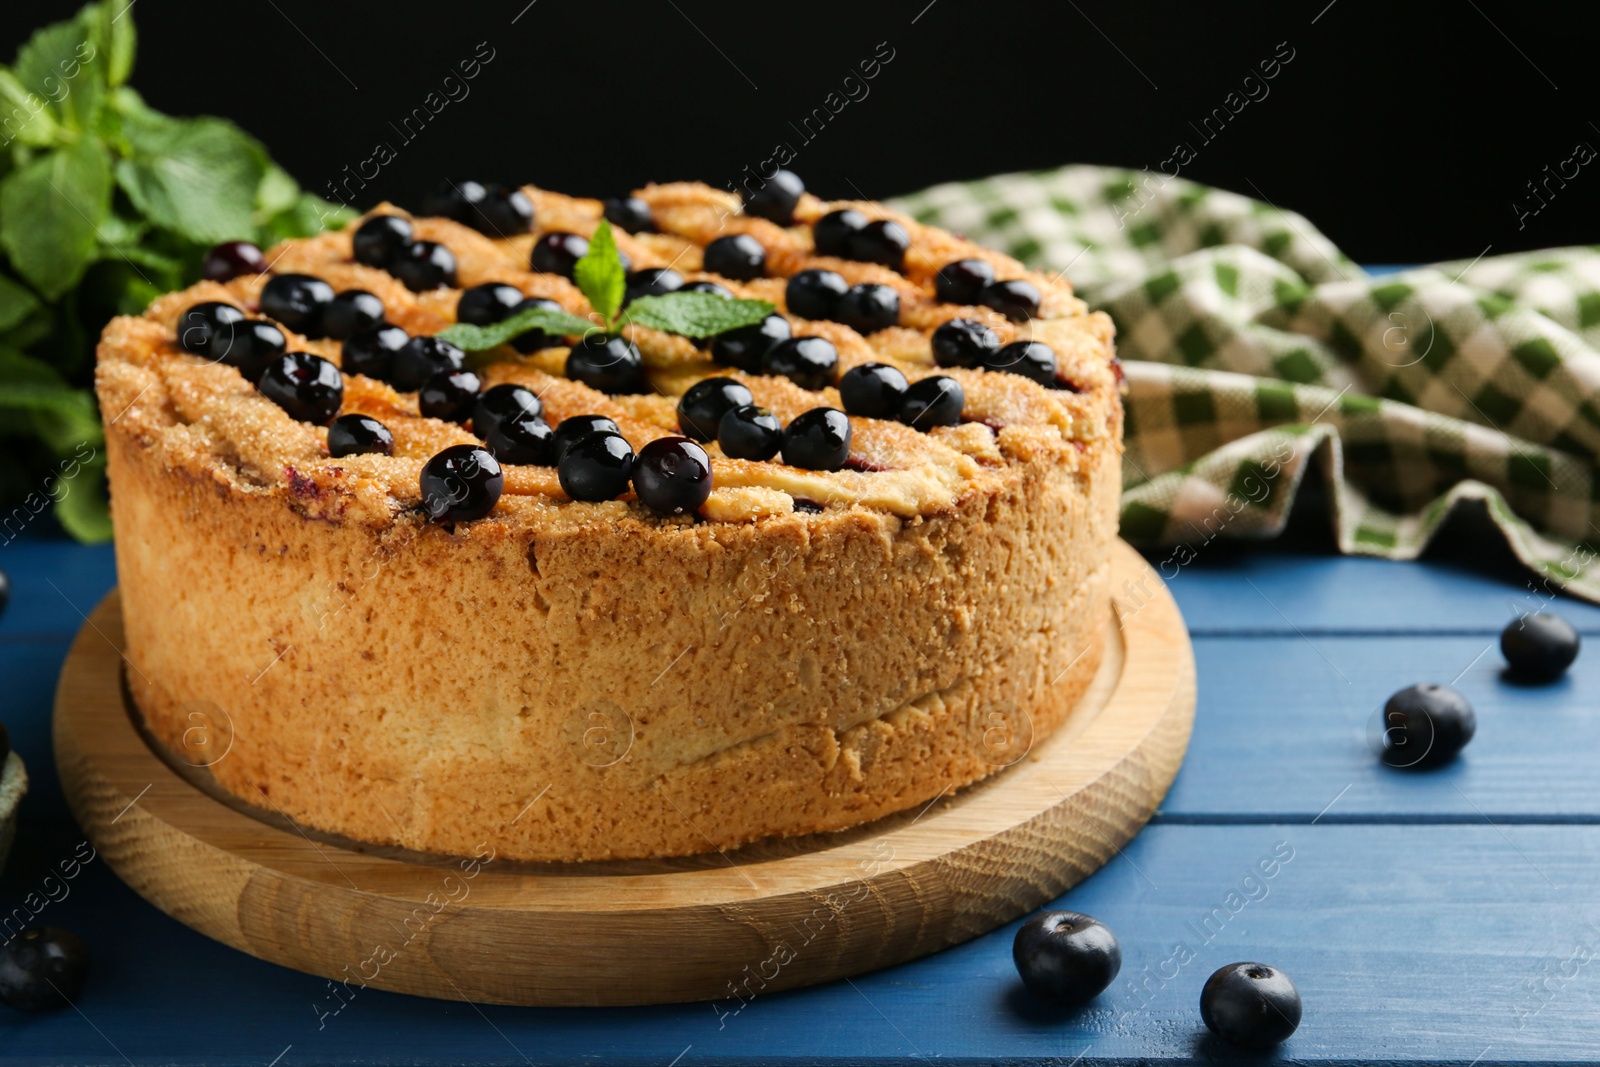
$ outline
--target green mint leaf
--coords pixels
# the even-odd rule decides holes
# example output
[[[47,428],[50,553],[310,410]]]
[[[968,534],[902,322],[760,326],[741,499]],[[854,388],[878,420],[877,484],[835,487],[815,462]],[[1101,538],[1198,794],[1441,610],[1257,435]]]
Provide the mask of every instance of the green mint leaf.
[[[4,275],[0,275],[0,332],[8,331],[21,322],[41,305],[30,290]]]
[[[110,88],[117,88],[127,81],[133,66],[137,43],[132,8],[133,0],[104,0],[104,2],[88,6],[79,14],[94,28],[96,48],[101,51],[106,67],[106,82]]]
[[[98,227],[110,212],[110,161],[100,142],[85,138],[75,144],[45,154],[8,175],[0,185],[0,241],[15,270],[48,300],[58,298],[78,283],[97,250]]]
[[[341,229],[358,216],[358,213],[346,206],[327,201],[313,194],[301,193],[290,207],[267,220],[261,228],[258,242],[264,249],[286,239],[313,236],[325,231]]]
[[[774,311],[773,305],[764,301],[726,298],[713,293],[690,291],[640,297],[630,303],[624,317],[625,322],[697,339],[704,339],[726,331],[758,323]]]
[[[46,102],[59,122],[73,130],[92,131],[105,94],[106,75],[105,58],[95,46],[89,28],[81,18],[76,18],[37,30],[18,51],[13,70],[23,88]]]
[[[534,307],[529,307],[496,324],[485,326],[457,323],[439,332],[438,337],[468,352],[477,352],[497,347],[530,330],[540,330],[553,336],[566,337],[584,336],[598,328],[593,322],[567,312]]]
[[[625,290],[625,274],[609,223],[603,219],[590,239],[588,250],[574,265],[574,279],[580,290],[608,325],[612,324],[621,306]]]
[[[294,207],[300,196],[300,187],[293,177],[276,164],[269,163],[256,192],[256,216],[262,220],[268,220]]]
[[[0,67],[0,116],[6,136],[13,138],[19,144],[38,147],[51,145],[62,139],[63,129],[57,121],[48,101],[27,89],[12,71]]]
[[[260,145],[230,123],[215,118],[172,119],[146,111],[124,113],[123,129],[132,157],[117,163],[116,180],[137,209],[157,225],[201,244],[255,236],[256,193],[267,173],[268,160]]]

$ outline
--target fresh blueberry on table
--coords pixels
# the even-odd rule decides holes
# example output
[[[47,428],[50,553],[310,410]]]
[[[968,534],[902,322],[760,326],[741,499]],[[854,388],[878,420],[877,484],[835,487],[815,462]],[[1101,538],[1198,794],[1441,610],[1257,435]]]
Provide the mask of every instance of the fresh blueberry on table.
[[[539,397],[526,387],[509,382],[491,387],[476,400],[472,415],[473,430],[479,437],[485,437],[504,420],[543,416],[543,404]]]
[[[464,289],[457,301],[456,318],[458,322],[481,326],[497,324],[510,316],[524,298],[523,291],[507,283],[489,282]]]
[[[753,395],[745,385],[731,378],[713,377],[696,382],[681,397],[677,406],[677,417],[682,433],[694,441],[705,442],[715,439],[722,418],[729,410],[753,403]]]
[[[340,292],[324,307],[321,320],[322,334],[326,337],[342,341],[373,328],[385,321],[386,310],[382,300],[370,291],[355,289]]]
[[[558,478],[562,489],[574,500],[596,502],[614,499],[628,489],[636,457],[629,443],[618,433],[601,430],[579,438],[566,447],[557,464]]]
[[[549,466],[554,462],[554,432],[539,415],[524,413],[499,420],[485,433],[480,433],[489,449],[502,463]]]
[[[45,1011],[63,1008],[75,1003],[82,993],[88,974],[89,954],[84,942],[74,934],[56,927],[35,925],[24,928],[0,949],[0,1002],[12,1008],[27,1011]]]
[[[467,360],[462,349],[435,336],[425,335],[409,338],[394,352],[387,379],[396,390],[406,392],[419,390],[433,375],[443,370],[462,370]]]
[[[858,210],[848,208],[833,211],[820,218],[813,226],[813,241],[816,254],[838,258],[853,258],[851,254],[852,240],[868,226],[870,220]]]
[[[415,241],[405,247],[395,258],[389,268],[393,275],[415,293],[455,285],[457,276],[457,262],[452,252],[440,243],[429,241]]]
[[[830,319],[834,315],[839,299],[850,286],[845,278],[836,272],[820,269],[807,269],[794,274],[786,284],[785,297],[786,307],[791,313],[807,319]]]
[[[1076,1005],[1088,1002],[1107,988],[1119,972],[1121,964],[1120,945],[1111,930],[1095,918],[1073,911],[1045,911],[1031,917],[1019,929],[1013,942],[1013,960],[1024,984],[1038,996],[1063,1005]]]
[[[219,358],[214,350],[220,342],[225,344],[231,337],[234,328],[246,320],[245,313],[234,305],[217,301],[207,301],[191,306],[181,313],[177,321],[176,334],[177,344],[187,352],[209,358]]]
[[[403,329],[393,325],[382,325],[353,336],[343,343],[341,354],[342,369],[348,374],[359,374],[378,380],[387,380],[391,373],[395,357],[413,338]]]
[[[709,457],[700,444],[683,437],[662,437],[650,442],[640,450],[633,466],[632,479],[634,490],[640,501],[656,512],[667,515],[680,515],[696,511],[709,497],[713,483]]]
[[[605,432],[620,435],[620,429],[617,423],[609,417],[595,414],[568,416],[555,427],[551,451],[554,460],[558,461],[576,441],[593,433]]]
[[[1046,344],[1036,341],[1016,341],[988,353],[981,359],[981,365],[987,369],[1017,374],[1048,388],[1054,388],[1056,384],[1057,362],[1054,351]]]
[[[717,439],[722,451],[731,458],[762,461],[769,460],[779,452],[783,441],[783,428],[779,419],[768,409],[752,404],[746,404],[725,413],[719,423]]]
[[[454,422],[464,422],[469,418],[482,388],[482,382],[477,374],[467,369],[445,369],[437,372],[424,383],[418,393],[419,413],[425,417]]]
[[[1248,1048],[1266,1048],[1282,1042],[1295,1032],[1302,1018],[1302,1001],[1289,976],[1275,968],[1261,963],[1241,962],[1224,966],[1213,973],[1204,985],[1200,999],[1201,1017],[1208,1029],[1228,1043]]]
[[[908,387],[908,382],[904,374],[895,367],[875,362],[862,364],[852,368],[840,378],[839,388],[845,411],[852,415],[883,419],[898,419]]]
[[[534,242],[530,257],[531,268],[536,271],[556,274],[570,278],[576,263],[588,252],[589,242],[586,237],[572,232],[553,231],[542,235]]]
[[[1579,655],[1581,640],[1576,629],[1565,618],[1545,613],[1524,614],[1506,626],[1501,635],[1500,646],[1508,665],[1508,671],[1514,679],[1537,683],[1547,683],[1559,678],[1571,665]]]
[[[503,492],[504,480],[502,469],[493,455],[481,446],[462,444],[447,447],[426,462],[419,477],[423,505],[432,521],[443,524],[480,519],[491,512]]]
[[[703,252],[702,264],[705,271],[743,282],[764,276],[766,263],[766,250],[757,239],[747,234],[734,234],[716,238],[707,244]]]
[[[330,457],[337,458],[358,454],[374,454],[391,455],[393,450],[393,433],[379,420],[369,415],[353,413],[338,417],[330,425],[328,431],[328,446]]]
[[[905,424],[924,431],[940,426],[952,426],[960,422],[965,400],[964,391],[960,383],[947,376],[932,376],[920,380],[910,385],[903,397],[899,418]]]
[[[937,299],[942,302],[966,305],[977,305],[980,291],[995,280],[995,271],[992,265],[981,259],[964,259],[947,264],[936,274],[935,285]]]
[[[655,228],[652,211],[648,203],[641,198],[629,196],[609,198],[605,201],[603,207],[604,218],[614,226],[630,233],[641,233],[652,232]]]
[[[343,380],[339,368],[327,360],[306,352],[290,352],[270,362],[257,383],[260,392],[297,420],[318,425],[331,423],[343,401]]]
[[[1023,322],[1037,315],[1042,297],[1037,287],[1025,279],[995,282],[985,286],[979,291],[977,302],[999,312],[1013,322]]]
[[[246,241],[228,241],[213,246],[207,253],[202,264],[202,277],[206,280],[222,283],[242,276],[266,273],[268,265],[262,250],[254,244]]]
[[[570,348],[565,367],[565,376],[607,394],[627,394],[644,392],[647,388],[644,376],[642,358],[637,348],[632,342],[621,336],[609,336],[596,332],[586,336]]]
[[[1432,769],[1450,762],[1473,737],[1476,727],[1475,710],[1462,694],[1446,685],[1419,684],[1398,691],[1389,698],[1383,710],[1383,727],[1380,757],[1385,764],[1398,768]]]
[[[260,295],[260,307],[264,313],[290,329],[309,337],[322,336],[322,318],[324,310],[335,298],[335,289],[323,279],[310,275],[289,273],[274,275],[263,288]]]
[[[352,238],[353,256],[358,263],[380,269],[388,269],[413,239],[414,228],[409,220],[396,215],[377,215],[370,218],[355,230]]]
[[[910,234],[902,224],[894,220],[887,219],[869,223],[848,237],[848,257],[855,260],[874,263],[897,270],[902,268],[906,252],[910,244]]]
[[[779,342],[770,349],[762,359],[761,374],[787,377],[803,388],[815,391],[832,384],[838,361],[837,348],[824,338],[811,336],[795,337]]]
[[[931,338],[931,348],[935,363],[941,367],[976,368],[981,366],[1000,349],[1000,338],[989,326],[976,320],[960,318],[947,321],[936,328]]]
[[[793,212],[805,190],[805,185],[797,175],[787,170],[777,169],[773,174],[765,178],[757,189],[751,190],[747,187],[743,192],[744,209],[747,214],[763,218],[785,227],[793,223]]]
[[[834,319],[865,335],[898,325],[901,310],[899,293],[892,286],[870,283],[862,283],[850,287],[840,295],[834,309]]]
[[[759,323],[725,332],[713,338],[709,349],[714,362],[752,373],[759,373],[762,361],[767,352],[778,343],[792,337],[792,327],[782,315],[774,313],[769,315]]]
[[[795,418],[783,431],[782,444],[783,461],[790,466],[823,471],[836,471],[842,468],[848,458],[853,430],[845,413],[834,408],[818,407],[810,410]]]

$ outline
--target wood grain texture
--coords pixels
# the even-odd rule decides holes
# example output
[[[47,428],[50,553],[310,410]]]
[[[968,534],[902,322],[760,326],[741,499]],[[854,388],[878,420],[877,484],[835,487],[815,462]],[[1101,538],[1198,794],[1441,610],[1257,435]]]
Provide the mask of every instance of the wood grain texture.
[[[184,923],[255,956],[352,984],[454,999],[530,1005],[646,1004],[746,996],[849,976],[912,959],[979,935],[1048,901],[1105,863],[1147,821],[1175,774],[1189,737],[1194,703],[1193,659],[1181,616],[1157,581],[1149,599],[1121,604],[1105,668],[1064,727],[999,775],[930,806],[850,831],[680,860],[575,865],[482,863],[408,855],[310,836],[225,805],[174,771],[145,745],[121,699],[118,604],[113,593],[97,608],[69,655],[55,703],[55,745],[64,791],[95,847],[137,892]],[[1144,577],[1148,565],[1119,543],[1114,585]]]

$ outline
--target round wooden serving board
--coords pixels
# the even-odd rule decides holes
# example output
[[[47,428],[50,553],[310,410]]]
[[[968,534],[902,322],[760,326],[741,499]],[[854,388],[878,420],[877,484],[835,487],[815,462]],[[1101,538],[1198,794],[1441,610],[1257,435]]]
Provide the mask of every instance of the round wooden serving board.
[[[115,591],[98,606],[71,649],[57,695],[54,726],[57,758],[68,799],[94,846],[135,890],[175,919],[252,955],[340,982],[434,997],[524,1005],[622,1005],[713,999],[732,1011],[755,994],[842,978],[906,961],[975,937],[1038,907],[1106,863],[1148,820],[1176,774],[1189,738],[1196,695],[1192,651],[1180,614],[1159,578],[1133,550],[1118,542],[1113,560],[1114,622],[1103,668],[1066,725],[999,774],[921,808],[840,833],[760,843],[735,852],[661,861],[534,864],[438,857],[364,845],[308,830],[230,799],[201,772],[163,759],[147,743],[121,685],[121,607]]]

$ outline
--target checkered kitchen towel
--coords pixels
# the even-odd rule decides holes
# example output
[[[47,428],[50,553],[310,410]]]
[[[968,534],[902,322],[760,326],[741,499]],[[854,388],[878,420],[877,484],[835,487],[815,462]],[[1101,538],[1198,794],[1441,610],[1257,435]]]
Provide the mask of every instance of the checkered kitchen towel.
[[[1114,317],[1129,387],[1122,523],[1123,536],[1140,545],[1175,545],[1178,564],[1214,537],[1270,537],[1281,531],[1309,463],[1319,462],[1332,488],[1338,541],[1343,552],[1414,559],[1460,500],[1481,501],[1517,555],[1540,577],[1529,584],[1600,599],[1600,248],[1569,248],[1441,264],[1377,278],[1364,273],[1301,216],[1248,198],[1151,172],[1075,166],[936,187],[899,199],[901,209],[1046,269],[1063,269],[1086,301]]]

